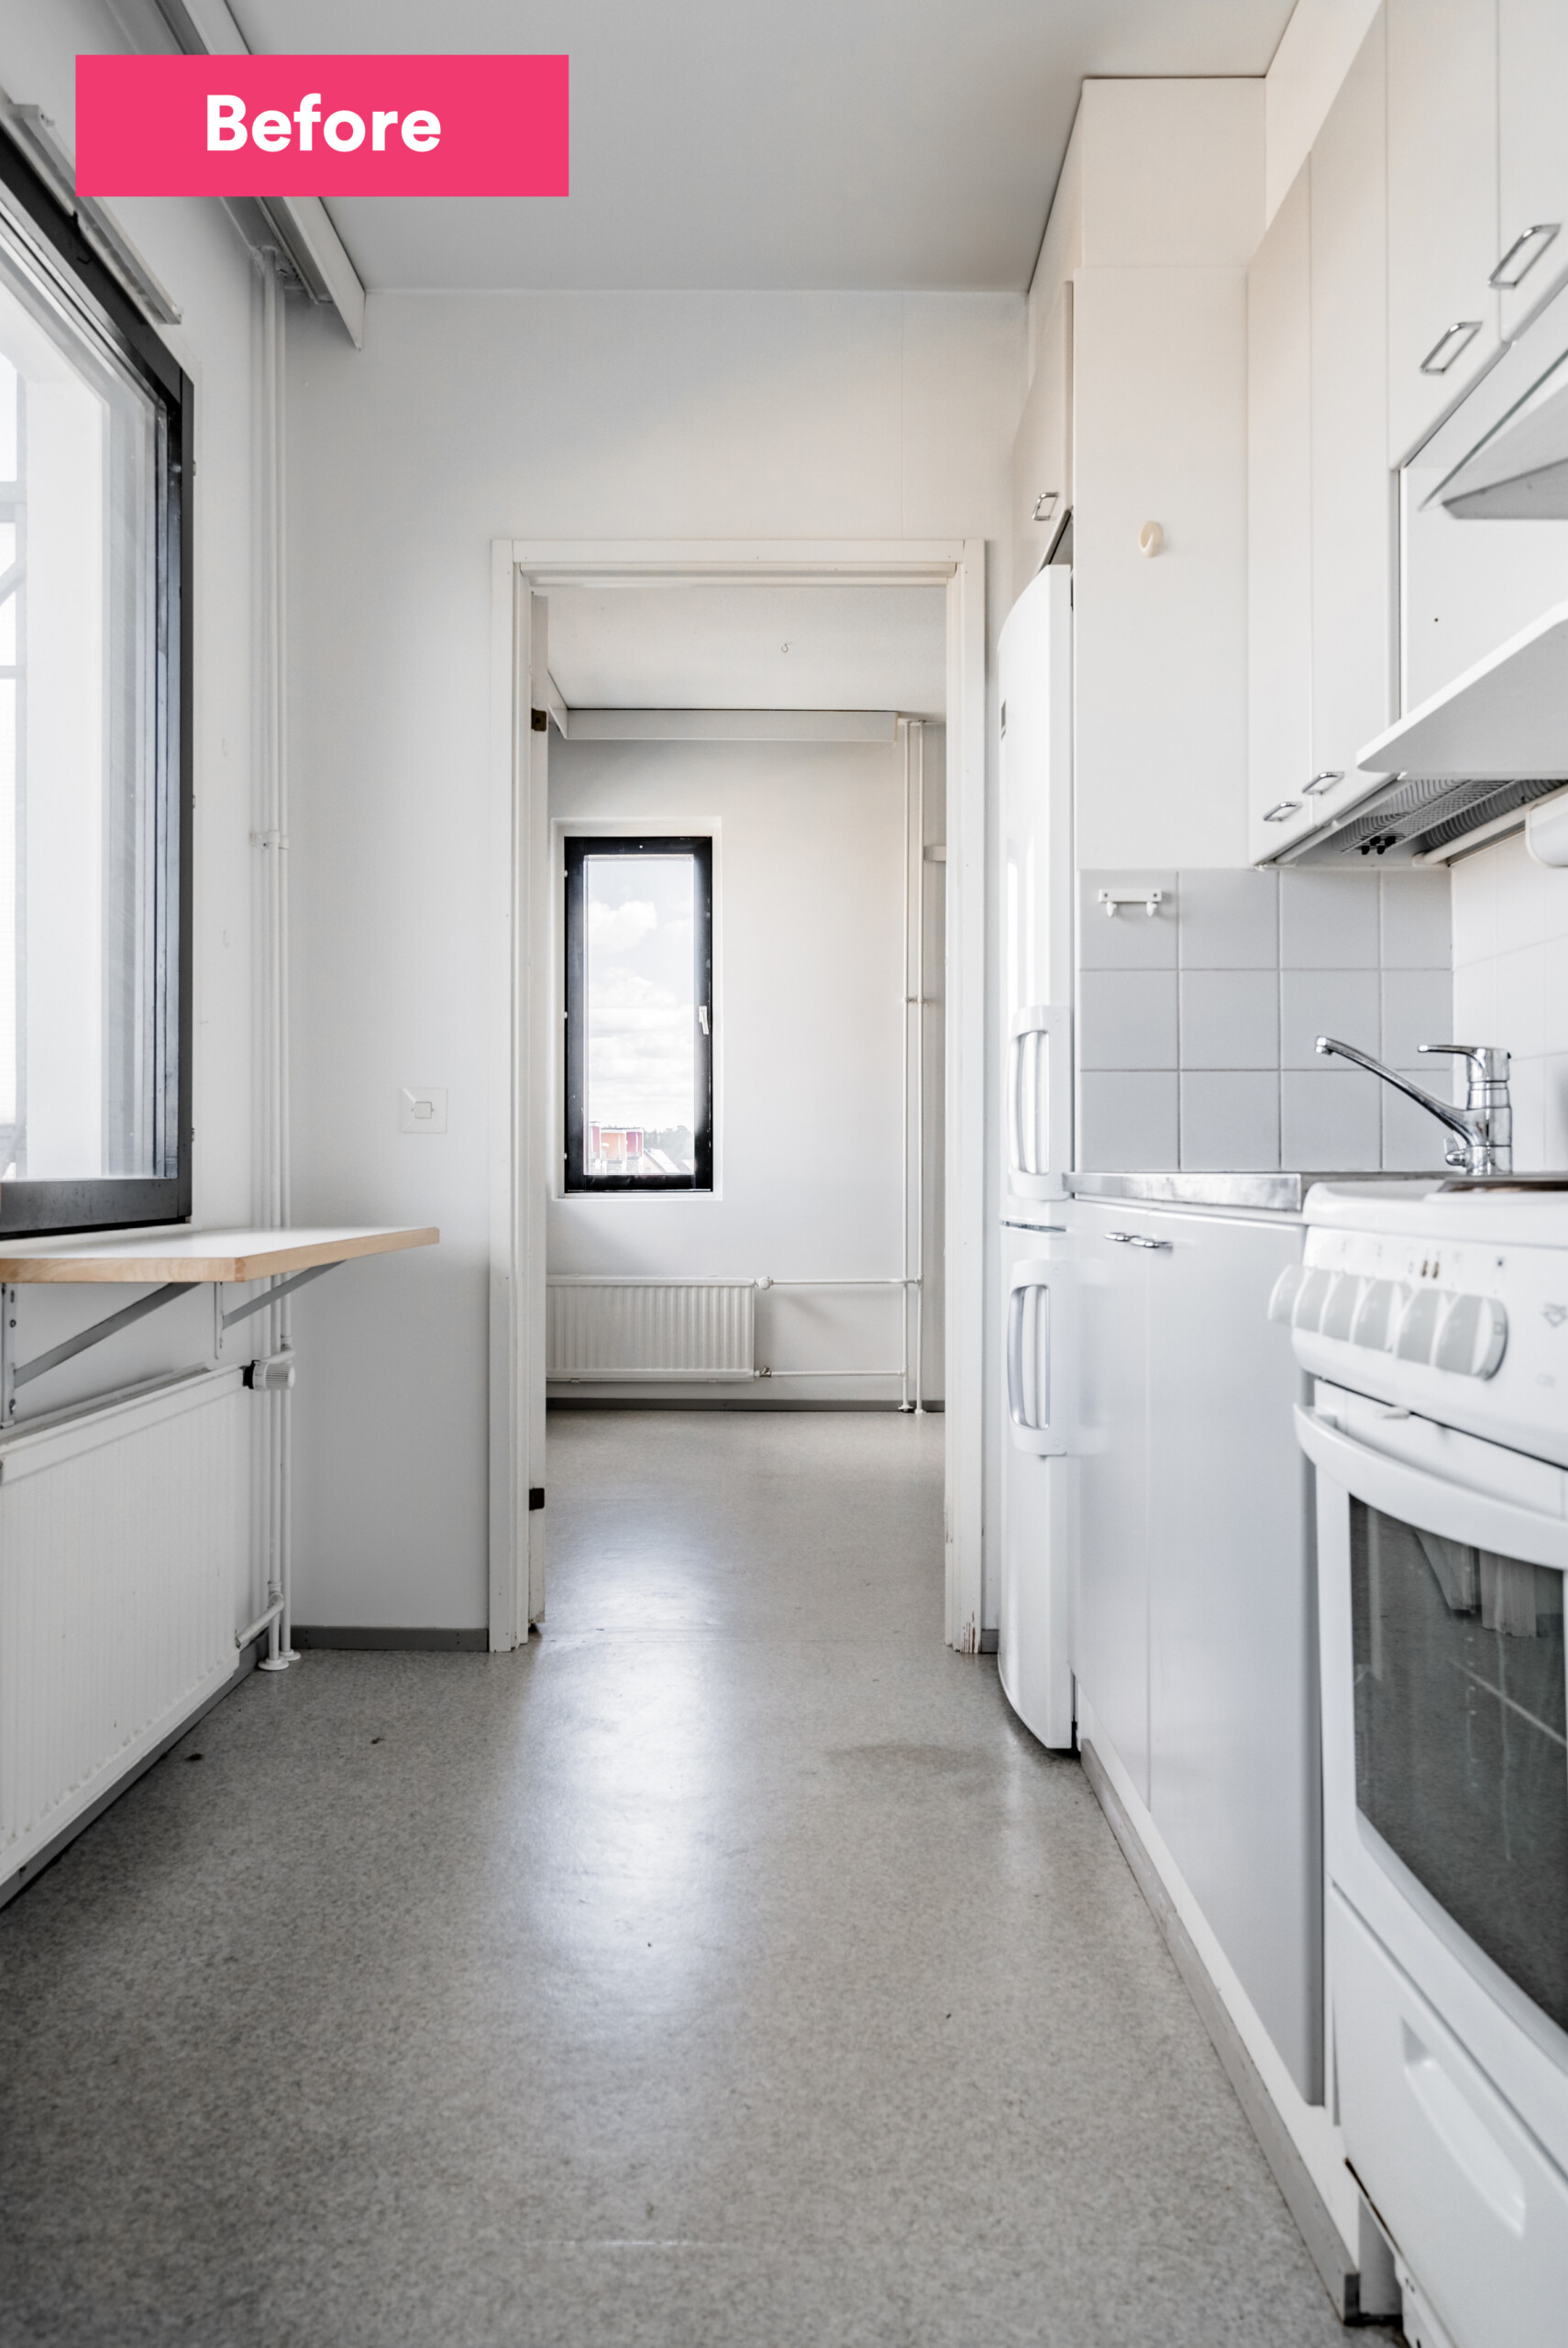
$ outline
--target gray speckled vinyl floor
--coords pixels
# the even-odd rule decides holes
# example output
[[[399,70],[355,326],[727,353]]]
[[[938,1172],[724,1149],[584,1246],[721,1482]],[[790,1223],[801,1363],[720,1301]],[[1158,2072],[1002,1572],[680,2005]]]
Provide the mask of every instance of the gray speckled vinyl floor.
[[[314,1653],[282,1678],[252,1677],[1,1916],[0,2342],[115,2348],[175,2341],[210,2348],[1331,2348],[1341,2331],[1162,1942],[1076,1762],[1045,1755],[1010,1718],[990,1663],[960,1660],[942,1645],[941,1421],[871,1415],[657,1413],[555,1413],[550,1423],[551,1588],[548,1628],[516,1656]]]

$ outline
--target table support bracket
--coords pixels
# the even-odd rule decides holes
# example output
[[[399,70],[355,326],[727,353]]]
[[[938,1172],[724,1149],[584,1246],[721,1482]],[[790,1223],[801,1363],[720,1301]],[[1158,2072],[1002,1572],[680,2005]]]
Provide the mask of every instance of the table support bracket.
[[[93,1324],[90,1327],[23,1364],[16,1364],[10,1337],[15,1317],[16,1288],[8,1285],[3,1290],[5,1330],[5,1399],[6,1422],[14,1415],[17,1390],[190,1291],[189,1282],[170,1282],[160,1287],[148,1295]]]
[[[280,1301],[282,1298],[310,1281],[337,1268],[335,1264],[322,1264],[305,1269],[280,1280],[272,1287],[232,1310],[221,1314],[220,1328],[225,1331],[240,1321]]]

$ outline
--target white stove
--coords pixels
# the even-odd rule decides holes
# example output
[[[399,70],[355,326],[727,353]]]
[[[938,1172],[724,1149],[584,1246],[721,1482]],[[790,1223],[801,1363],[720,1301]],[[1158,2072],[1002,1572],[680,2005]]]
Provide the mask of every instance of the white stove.
[[[1568,1701],[1562,1596],[1568,1563],[1568,1188],[1427,1183],[1320,1186],[1309,1198],[1304,1260],[1283,1275],[1270,1305],[1315,1383],[1297,1429],[1316,1477],[1322,1692],[1330,2075],[1350,2162],[1393,2244],[1405,2294],[1407,2332],[1425,2348],[1552,2348],[1568,2335]]]

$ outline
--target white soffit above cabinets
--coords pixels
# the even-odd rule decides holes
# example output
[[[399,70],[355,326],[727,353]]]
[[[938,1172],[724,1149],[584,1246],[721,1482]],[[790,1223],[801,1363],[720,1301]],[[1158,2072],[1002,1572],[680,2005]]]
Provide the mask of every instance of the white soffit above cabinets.
[[[549,663],[552,679],[569,710],[889,712],[941,719],[945,693],[945,592],[941,586],[738,585],[633,584],[549,589]]]
[[[560,201],[334,199],[329,212],[367,285],[380,289],[667,289],[1016,291],[1027,288],[1085,76],[1263,76],[1292,11],[1293,0],[794,0],[788,7],[718,0],[597,0],[593,6],[522,0],[229,0],[235,19],[255,52],[566,52],[571,59],[572,194]]]

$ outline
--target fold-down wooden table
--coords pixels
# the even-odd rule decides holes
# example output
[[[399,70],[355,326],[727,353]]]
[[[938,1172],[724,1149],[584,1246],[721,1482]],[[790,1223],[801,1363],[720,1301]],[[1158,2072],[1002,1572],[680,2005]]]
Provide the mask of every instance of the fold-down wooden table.
[[[221,1362],[226,1334],[234,1325],[273,1306],[307,1282],[351,1259],[435,1245],[440,1236],[436,1227],[337,1227],[201,1230],[177,1225],[97,1235],[0,1241],[0,1427],[14,1426],[17,1394],[33,1381],[203,1283],[214,1285],[214,1357]],[[23,1284],[157,1284],[146,1294],[39,1355],[17,1361],[15,1290]],[[239,1646],[270,1629],[271,1651],[263,1667],[278,1668],[293,1657],[288,1643],[287,1569],[282,1564],[261,1620],[236,1636]],[[293,1384],[293,1356],[286,1351],[247,1370],[247,1380],[262,1391],[284,1391]],[[224,1289],[265,1280],[271,1284],[225,1311]]]

